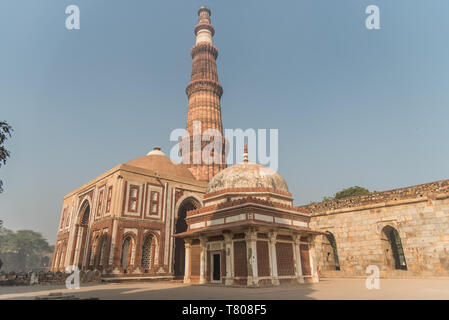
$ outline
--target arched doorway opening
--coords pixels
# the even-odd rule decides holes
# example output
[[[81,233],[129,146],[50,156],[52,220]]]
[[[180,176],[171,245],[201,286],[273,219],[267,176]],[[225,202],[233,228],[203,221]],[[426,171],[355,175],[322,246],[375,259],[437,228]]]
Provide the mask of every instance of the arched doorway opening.
[[[330,249],[332,249],[327,252],[328,257],[327,257],[329,262],[331,261],[334,263],[329,263],[332,265],[332,269],[339,271],[340,267],[338,253],[336,241],[334,236],[331,232],[327,232],[326,235],[327,240],[329,243]]]
[[[382,238],[384,250],[387,262],[387,268],[391,269],[402,270],[407,270],[407,266],[403,249],[401,240],[399,234],[397,230],[391,226],[387,225],[382,230]]]
[[[124,273],[127,273],[127,270],[130,264],[130,261],[132,249],[132,240],[131,236],[127,236],[123,241],[122,245],[121,260],[121,266],[123,270]]]
[[[98,261],[96,264],[97,267],[101,268],[107,264],[105,261],[105,254],[107,249],[108,239],[108,234],[106,233],[104,233],[101,238],[100,245],[101,243],[100,252],[98,256]]]
[[[199,208],[201,205],[197,200],[191,197],[184,200],[179,207],[176,218],[175,223],[175,234],[178,234],[187,231],[187,224],[185,220],[187,211],[193,210]],[[185,246],[183,238],[175,238],[174,259],[174,273],[175,279],[183,279],[185,271]]]
[[[90,206],[87,200],[81,206],[79,222],[79,230],[78,234],[79,238],[78,237],[79,243],[78,248],[79,248],[77,260],[77,265],[80,270],[83,265],[84,254],[87,249],[86,246],[87,246],[86,242],[87,242],[90,214]]]

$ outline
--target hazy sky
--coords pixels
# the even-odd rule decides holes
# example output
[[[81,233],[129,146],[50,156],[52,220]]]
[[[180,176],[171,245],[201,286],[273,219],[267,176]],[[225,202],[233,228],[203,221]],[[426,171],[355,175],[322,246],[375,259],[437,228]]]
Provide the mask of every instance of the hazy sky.
[[[220,82],[223,86],[222,111],[224,128],[279,128],[279,172],[285,177],[297,204],[305,204],[332,195],[341,188],[358,185],[374,190],[385,190],[449,178],[449,18],[449,1],[377,0],[208,1],[88,0],[2,0],[0,4],[0,119],[8,121],[16,131],[7,145],[13,156],[0,171],[5,190],[0,196],[0,216],[7,228],[40,230],[53,244],[56,236],[63,196],[114,166],[145,154],[158,144],[167,152],[172,145],[168,136],[173,129],[185,127],[187,104],[185,89],[191,73],[190,49],[194,43],[193,28],[197,21],[197,10],[203,3],[212,9],[212,22],[216,30],[214,41],[219,50],[218,65]],[[71,4],[77,4],[81,11],[81,30],[69,31],[65,28],[65,7]],[[372,3],[380,7],[381,30],[365,29],[365,8]]]

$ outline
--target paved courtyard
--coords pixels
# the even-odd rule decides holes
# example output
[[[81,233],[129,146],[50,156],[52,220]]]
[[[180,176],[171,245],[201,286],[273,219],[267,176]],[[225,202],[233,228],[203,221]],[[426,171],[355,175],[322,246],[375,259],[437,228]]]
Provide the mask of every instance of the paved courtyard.
[[[62,286],[39,286],[27,287],[23,286],[11,287],[0,287],[0,299],[33,299],[37,296],[47,296],[51,293],[62,293],[62,295],[73,295],[82,299],[92,298],[105,299],[137,299],[142,300],[163,299],[172,299],[193,300],[197,299],[228,300],[268,300],[277,299],[281,300],[324,299],[449,299],[449,279],[381,279],[379,290],[368,290],[365,286],[365,279],[321,279],[321,283],[264,288],[249,288],[189,285],[167,282],[125,283],[82,285],[79,290],[69,290]]]

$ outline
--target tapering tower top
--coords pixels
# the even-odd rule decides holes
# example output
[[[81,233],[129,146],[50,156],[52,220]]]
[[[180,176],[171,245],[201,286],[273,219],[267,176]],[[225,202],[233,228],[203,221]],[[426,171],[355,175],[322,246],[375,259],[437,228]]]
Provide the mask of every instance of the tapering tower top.
[[[215,31],[212,25],[211,24],[210,15],[211,17],[211,11],[207,7],[203,6],[198,10],[198,23],[194,29],[196,37],[196,44],[200,43],[201,42],[207,42],[212,44],[212,38],[214,35]]]
[[[218,50],[213,44],[212,39],[215,32],[210,19],[211,11],[203,5],[198,11],[198,22],[194,29],[196,37],[196,42],[190,51],[192,58],[192,71],[190,80],[186,88],[186,93],[188,97],[188,108],[186,130],[189,135],[187,143],[191,145],[189,154],[183,151],[183,158],[190,159],[190,161],[183,161],[195,177],[199,180],[209,181],[213,176],[226,167],[225,150],[225,142],[223,136],[223,131],[220,101],[223,91],[218,79],[216,60],[218,55]],[[220,135],[222,139],[222,144],[218,147],[214,147],[213,150],[208,149],[209,141],[205,141],[203,135],[210,134],[212,130]],[[214,161],[204,161],[204,154],[210,154]],[[196,145],[194,141],[200,141]]]

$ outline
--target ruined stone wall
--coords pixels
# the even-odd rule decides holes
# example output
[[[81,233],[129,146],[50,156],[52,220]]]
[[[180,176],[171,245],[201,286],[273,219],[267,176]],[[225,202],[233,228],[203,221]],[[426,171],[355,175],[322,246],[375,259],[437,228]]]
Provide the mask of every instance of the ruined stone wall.
[[[332,247],[325,236],[320,236],[315,239],[317,246],[317,254],[321,276],[368,276],[365,272],[368,265],[378,265],[381,277],[434,277],[449,276],[449,196],[447,180],[430,184],[384,192],[362,197],[349,198],[338,202],[334,201],[306,206],[313,214],[310,224],[311,229],[331,232],[335,237],[341,271],[336,270]],[[385,226],[391,226],[398,231],[402,244],[408,270],[397,270],[391,253],[391,246],[383,231]]]

